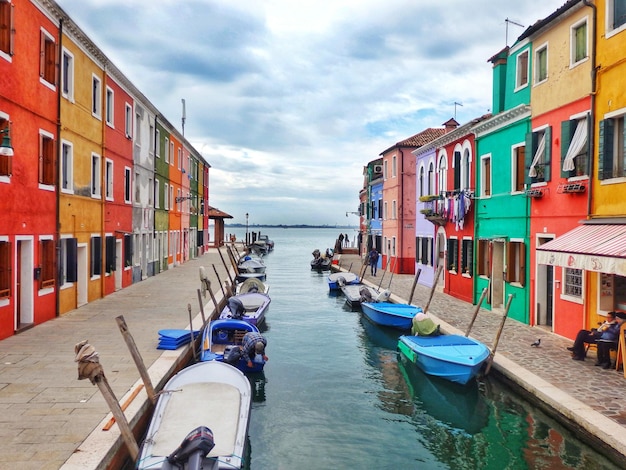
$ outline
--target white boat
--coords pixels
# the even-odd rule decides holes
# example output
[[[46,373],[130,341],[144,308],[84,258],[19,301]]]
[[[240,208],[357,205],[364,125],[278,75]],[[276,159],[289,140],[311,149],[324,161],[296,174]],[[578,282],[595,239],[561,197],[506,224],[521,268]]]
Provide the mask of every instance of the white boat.
[[[329,290],[339,290],[343,286],[348,285],[359,284],[360,280],[357,274],[350,272],[336,272],[329,274],[327,279],[328,281]]]
[[[216,361],[197,363],[182,370],[169,380],[160,394],[139,458],[136,468],[142,470],[195,470],[242,469],[251,408],[251,384],[243,373],[231,365]]]
[[[386,301],[390,298],[390,293],[388,290],[380,291],[378,289],[362,284],[349,284],[347,285],[341,286],[341,290],[346,300],[346,303],[352,308],[360,308],[362,302]]]
[[[258,292],[266,294],[269,294],[269,285],[260,280],[256,278],[249,278],[243,282],[236,285],[236,294],[242,294],[252,292]]]

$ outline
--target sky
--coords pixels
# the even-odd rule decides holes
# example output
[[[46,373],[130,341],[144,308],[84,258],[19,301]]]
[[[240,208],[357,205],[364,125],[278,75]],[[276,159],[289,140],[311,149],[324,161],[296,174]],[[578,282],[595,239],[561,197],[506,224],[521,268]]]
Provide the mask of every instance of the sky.
[[[186,110],[184,136],[211,164],[209,204],[233,216],[232,223],[251,224],[358,225],[359,190],[363,187],[363,168],[389,147],[429,127],[439,127],[452,117],[462,124],[491,111],[492,75],[488,59],[507,45],[512,45],[525,28],[555,11],[566,0],[526,0],[519,2],[480,0],[198,0],[56,0],[69,16],[172,124],[182,131],[182,99]]]

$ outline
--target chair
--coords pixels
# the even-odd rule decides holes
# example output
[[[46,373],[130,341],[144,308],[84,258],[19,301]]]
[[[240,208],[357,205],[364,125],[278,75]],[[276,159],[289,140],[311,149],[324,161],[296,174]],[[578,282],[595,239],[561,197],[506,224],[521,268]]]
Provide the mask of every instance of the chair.
[[[626,322],[623,322],[620,327],[620,332],[618,337],[617,358],[616,356],[615,366],[616,370],[619,370],[619,367],[624,365],[626,363],[625,358],[626,360]],[[624,376],[626,379],[626,367],[624,367]]]

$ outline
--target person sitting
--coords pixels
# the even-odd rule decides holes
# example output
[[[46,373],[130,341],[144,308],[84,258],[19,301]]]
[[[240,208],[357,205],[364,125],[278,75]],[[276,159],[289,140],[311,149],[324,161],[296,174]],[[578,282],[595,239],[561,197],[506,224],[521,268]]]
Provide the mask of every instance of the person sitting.
[[[426,313],[420,312],[413,318],[412,323],[412,327],[411,331],[413,335],[418,336],[436,336],[440,335],[440,325],[436,325],[434,322]]]
[[[597,359],[596,366],[600,366],[604,369],[611,368],[610,349],[616,349],[618,339],[619,339],[620,328],[622,324],[626,319],[626,313],[622,312],[616,312],[616,322],[603,332],[601,338],[596,341],[597,349]]]
[[[268,358],[265,354],[265,348],[267,344],[266,338],[258,332],[248,332],[243,336],[241,350],[242,348],[242,358],[246,361],[249,368],[253,368],[253,362],[264,362],[268,361]]]
[[[585,359],[586,353],[585,343],[594,343],[601,338],[603,332],[607,330],[612,325],[616,323],[615,311],[607,312],[606,320],[596,329],[589,330],[581,329],[578,333],[572,347],[568,347],[567,349],[572,352],[572,359],[582,361]]]

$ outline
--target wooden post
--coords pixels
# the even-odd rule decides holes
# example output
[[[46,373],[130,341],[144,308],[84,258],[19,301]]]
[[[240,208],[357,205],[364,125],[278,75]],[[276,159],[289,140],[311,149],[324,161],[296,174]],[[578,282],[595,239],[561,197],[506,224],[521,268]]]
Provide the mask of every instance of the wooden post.
[[[199,289],[197,289],[197,293],[199,302],[199,306],[203,323],[203,327],[205,326],[207,322],[206,320],[202,298],[201,290]]]
[[[134,339],[130,333],[127,325],[123,316],[121,315],[116,317],[116,321],[133,359],[137,367],[145,387],[148,397],[154,406],[156,402],[156,394],[150,378],[149,374],[134,340]]]
[[[113,391],[109,385],[99,361],[98,354],[92,346],[88,344],[87,339],[75,345],[75,351],[76,355],[75,362],[78,362],[78,376],[79,380],[89,378],[92,384],[97,385],[117,423],[122,437],[127,447],[132,460],[136,461],[139,455],[139,448],[131,429]]]
[[[486,296],[488,290],[487,288],[483,288],[480,298],[476,306],[470,323],[466,331],[465,336],[468,337],[472,327],[478,314],[481,307],[481,305],[483,301]]]
[[[381,277],[380,282],[377,290],[381,291],[380,290],[381,286],[386,273],[388,271],[391,260],[391,257],[389,257],[387,263],[387,265],[384,271],[383,270],[383,274]]]
[[[219,307],[212,290],[210,281],[207,280],[207,289],[213,302],[215,310],[215,312],[219,317]]]
[[[441,273],[443,269],[443,265],[439,265],[436,274],[435,278],[433,282],[428,300],[423,310],[423,314],[427,312],[430,304],[434,295],[435,290]]]
[[[224,266],[230,282],[231,282],[232,285],[234,282],[234,281],[230,275],[230,269],[228,265],[227,265],[223,256],[220,249],[218,247],[218,252]],[[231,248],[227,247],[227,251]],[[235,264],[235,268],[236,270],[236,266]]]
[[[214,264],[212,264],[213,269],[221,289],[223,296],[226,296],[226,294],[219,275],[217,270]]]
[[[511,303],[514,296],[513,294],[509,294],[509,295],[503,316],[498,330],[495,338],[493,347],[491,351],[490,355],[487,360],[487,364],[485,370],[484,375],[487,375],[490,371],[495,354],[499,341],[505,322],[507,318]]]
[[[195,339],[194,335],[193,322],[191,307],[191,305],[189,302],[187,306],[190,325],[190,342],[194,359],[196,362],[197,360],[197,356],[195,344]]]
[[[420,268],[419,268],[416,273],[412,287],[410,295],[408,302],[408,304],[411,304],[413,299],[414,294],[418,280],[421,274],[422,269]]]

